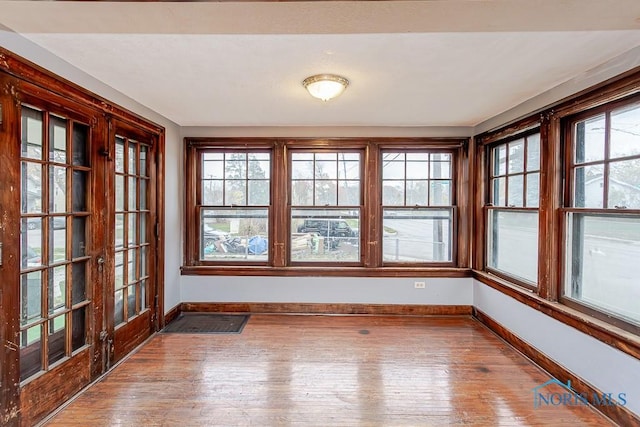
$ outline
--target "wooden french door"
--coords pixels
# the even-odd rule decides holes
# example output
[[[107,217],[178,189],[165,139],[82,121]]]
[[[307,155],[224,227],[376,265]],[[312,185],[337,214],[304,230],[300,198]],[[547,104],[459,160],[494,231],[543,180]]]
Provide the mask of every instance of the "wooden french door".
[[[156,157],[157,141],[155,136],[122,123],[115,122],[112,127],[113,162],[111,171],[112,187],[110,223],[113,241],[111,247],[112,273],[109,277],[109,293],[107,297],[107,320],[109,335],[112,342],[109,358],[109,364],[116,362],[151,335],[157,328],[157,316],[156,237],[157,210],[156,203]]]
[[[0,426],[33,425],[96,378],[159,328],[158,305],[159,256],[158,237],[163,231],[158,225],[159,193],[157,160],[163,130],[115,107],[105,107],[85,93],[59,85],[52,78],[38,74],[26,66],[11,61],[12,66],[23,67],[27,76],[38,75],[39,84],[5,72],[0,60]],[[48,85],[61,92],[44,89]]]
[[[2,373],[3,387],[11,392],[13,396],[4,396],[3,403],[19,412],[23,424],[28,424],[48,413],[61,402],[55,400],[68,398],[85,386],[102,371],[101,362],[95,355],[99,348],[95,315],[101,311],[102,300],[98,297],[105,282],[97,261],[102,255],[102,213],[106,207],[99,178],[103,168],[99,151],[100,132],[96,128],[99,118],[92,110],[77,106],[62,107],[64,100],[46,92],[33,95],[38,90],[23,83],[24,92],[13,98],[2,98],[0,181],[1,241],[0,279],[2,288],[0,305],[5,321],[3,343],[9,343],[12,352],[4,355],[3,360],[10,369]],[[0,424],[12,425],[16,420],[5,415]]]

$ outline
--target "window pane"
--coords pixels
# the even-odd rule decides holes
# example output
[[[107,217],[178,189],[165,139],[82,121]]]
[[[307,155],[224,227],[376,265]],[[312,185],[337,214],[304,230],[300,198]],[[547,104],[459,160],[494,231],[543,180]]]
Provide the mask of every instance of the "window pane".
[[[129,221],[128,230],[128,236],[127,241],[129,245],[130,246],[138,242],[137,233],[137,214],[128,214],[128,223]]]
[[[205,157],[203,161],[202,178],[205,179],[224,179],[224,163],[222,159],[216,160],[209,160]]]
[[[137,171],[137,166],[138,162],[137,155],[137,145],[135,142],[131,141],[129,143],[128,150],[129,148],[128,157],[128,161],[129,165],[128,169],[128,173],[132,175],[136,175]]]
[[[87,210],[87,181],[88,173],[81,171],[73,171],[73,189],[72,208],[74,212],[83,212]]]
[[[115,289],[121,289],[124,285],[125,280],[124,275],[124,252],[117,252],[115,255],[115,278],[114,276]]]
[[[520,140],[513,141],[508,144],[509,152],[508,173],[510,174],[522,172],[524,169],[524,139],[518,139]]]
[[[128,283],[136,282],[137,278],[136,263],[136,251],[137,250],[133,249],[128,251],[127,258],[127,275]]]
[[[48,322],[49,326],[48,347],[48,359],[50,365],[61,359],[65,356],[65,333],[66,319],[64,315],[62,315],[54,318]]]
[[[67,123],[65,119],[50,115],[49,124],[50,139],[49,146],[49,160],[58,163],[67,163],[66,146],[66,138],[67,132],[66,127]]]
[[[503,144],[493,149],[493,176],[503,175],[506,174],[506,157],[507,147]]]
[[[224,180],[202,180],[202,191],[203,199],[202,203],[205,205],[224,205],[223,196],[223,190]]]
[[[506,206],[506,177],[497,178],[493,179],[492,202],[494,206]]]
[[[248,201],[247,205],[253,206],[260,205],[270,205],[270,182],[267,180],[249,180],[248,183]]]
[[[128,317],[129,319],[137,314],[136,311],[136,285],[132,285],[127,288],[127,309]]]
[[[120,137],[116,137],[116,145],[115,168],[116,172],[120,173],[124,173],[124,148],[125,140]]]
[[[451,178],[451,163],[448,161],[434,161],[432,158],[429,169],[430,169],[430,178],[434,178],[436,179],[441,178],[446,179]],[[431,157],[436,156],[435,154]]]
[[[140,223],[140,228],[139,226],[140,234],[139,243],[144,244],[142,243],[146,243],[149,241],[148,237],[147,222],[148,214],[144,213],[140,214],[139,213]]]
[[[605,116],[602,115],[579,122],[575,125],[575,163],[577,164],[595,161],[600,161],[604,159],[605,133]]]
[[[77,262],[72,264],[72,304],[77,304],[86,300],[87,299],[86,284],[86,272],[87,262]]]
[[[452,209],[383,209],[383,262],[409,263],[436,262],[452,262],[452,253],[451,249],[453,213]]]
[[[37,325],[30,328],[25,331],[21,332],[20,366],[20,380],[22,381],[39,372],[42,368],[42,342],[41,337],[42,329],[42,325]]]
[[[630,209],[640,209],[640,159],[634,159],[625,161],[611,162],[609,171],[608,196],[608,208],[622,207]]]
[[[338,206],[355,206],[360,205],[360,181],[340,181],[338,189]]]
[[[342,180],[356,180],[360,179],[360,161],[344,160],[343,158],[346,154],[341,152],[340,159],[338,163],[338,178]]]
[[[406,200],[405,202],[407,206],[427,206],[429,203],[428,195],[429,197],[428,188],[429,181],[425,180],[421,181],[415,181],[406,181]]]
[[[270,162],[268,158],[264,160],[260,160],[256,159],[256,155],[250,155],[248,163],[248,179],[270,179]]]
[[[53,314],[61,309],[64,309],[66,305],[67,281],[66,272],[66,266],[60,266],[48,270],[49,276],[48,291],[49,315]]]
[[[147,200],[147,185],[148,181],[144,179],[140,179],[139,181],[140,189],[139,209],[144,210],[148,209]]]
[[[72,256],[74,258],[80,257],[86,255],[86,217],[74,217],[73,220],[72,233],[73,233]]]
[[[540,134],[535,134],[527,137],[527,171],[535,171],[540,169]]]
[[[67,259],[66,254],[66,217],[50,217],[49,244],[49,264],[63,261]]]
[[[526,207],[539,207],[539,173],[532,173],[526,175],[526,184],[527,188],[526,193]]]
[[[382,161],[382,176],[383,180],[396,179],[405,179],[405,165],[404,161],[405,157],[404,153],[384,153]]]
[[[574,183],[575,181],[574,203],[574,207],[579,207],[602,208],[604,196],[604,167],[601,165],[591,165],[593,166],[579,167],[575,168]]]
[[[85,307],[77,309],[72,312],[72,351],[78,350],[80,348],[85,345],[85,324],[86,320]]]
[[[22,213],[35,213],[42,212],[43,205],[42,198],[42,183],[43,179],[42,174],[42,167],[40,164],[29,162],[22,162],[21,175]]]
[[[245,180],[225,180],[225,205],[227,206],[236,205],[243,206],[247,204]]]
[[[337,204],[337,181],[315,181],[315,196],[314,205],[318,206],[333,205]]]
[[[431,181],[431,187],[429,193],[430,198],[429,203],[432,206],[444,206],[451,205],[451,181]]]
[[[128,210],[132,211],[133,210],[137,210],[138,206],[137,205],[137,179],[134,177],[129,177],[128,184]]]
[[[116,248],[121,248],[124,244],[124,230],[125,226],[124,221],[124,214],[115,214],[115,244]]]
[[[610,158],[616,158],[636,155],[640,154],[640,106],[636,105],[631,107],[611,113],[610,153]]]
[[[72,143],[73,159],[73,164],[81,166],[89,166],[89,158],[87,153],[88,143],[88,139],[89,131],[88,126],[74,122],[73,127],[73,139]]]
[[[640,218],[619,216],[602,216],[582,214],[568,214],[568,231],[565,288],[565,296],[636,324],[640,324],[640,283],[637,277],[637,265],[640,258]]]
[[[422,161],[407,161],[406,168],[406,178],[412,180],[429,179],[429,163],[426,159]],[[438,164],[438,168],[440,168],[441,162],[435,162]]]
[[[21,146],[22,157],[36,159],[42,159],[43,157],[42,145],[43,127],[43,118],[42,112],[23,106],[22,107],[22,148]]]
[[[41,232],[42,220],[39,218],[22,218],[21,235],[21,254],[22,260],[21,267],[24,269],[35,267],[42,265],[42,236]]]
[[[335,160],[333,161],[316,161],[315,166],[315,179],[337,179],[337,164]]]
[[[313,168],[313,159],[300,159],[301,154],[295,153],[292,156],[292,179],[313,179],[314,175]]]
[[[200,237],[201,245],[200,256],[202,260],[211,261],[268,261],[268,210],[264,209],[203,209],[201,220],[202,227]]]
[[[383,181],[383,199],[382,204],[388,206],[405,206],[404,181]]]
[[[538,254],[538,212],[522,212],[490,210],[488,217],[488,239],[487,244],[488,266],[512,276],[522,279],[533,284],[537,284]]]
[[[225,168],[224,172],[227,179],[247,179],[246,164],[246,154],[242,153],[230,153],[225,155]]]
[[[515,176],[508,176],[508,197],[507,206],[523,207],[524,180],[523,175],[519,175]]]
[[[297,206],[309,206],[313,205],[314,193],[314,182],[311,180],[300,180],[298,181],[292,181],[292,205]]]
[[[117,211],[125,211],[124,202],[125,196],[124,181],[124,177],[120,175],[115,175],[115,203]]]
[[[124,291],[121,289],[115,292],[114,301],[114,325],[116,326],[124,322]]]
[[[30,323],[33,321],[41,318],[42,280],[42,275],[40,271],[30,273],[21,275],[21,325],[25,325]]]
[[[359,210],[337,210],[333,209],[317,210],[309,210],[296,209],[292,211],[291,224],[291,260],[297,262],[360,262],[359,241],[359,226],[360,214]]]
[[[50,200],[49,205],[50,213],[63,213],[67,211],[66,206],[66,168],[62,167],[53,166],[49,168],[49,181],[50,192],[49,196]]]

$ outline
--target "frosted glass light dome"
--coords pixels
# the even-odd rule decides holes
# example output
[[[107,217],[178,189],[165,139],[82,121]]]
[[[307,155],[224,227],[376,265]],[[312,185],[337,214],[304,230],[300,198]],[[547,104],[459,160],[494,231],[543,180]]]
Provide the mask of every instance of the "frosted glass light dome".
[[[346,88],[349,85],[349,81],[345,78],[337,75],[329,74],[320,74],[306,78],[302,83],[309,93],[314,97],[322,100],[327,101],[340,95]]]

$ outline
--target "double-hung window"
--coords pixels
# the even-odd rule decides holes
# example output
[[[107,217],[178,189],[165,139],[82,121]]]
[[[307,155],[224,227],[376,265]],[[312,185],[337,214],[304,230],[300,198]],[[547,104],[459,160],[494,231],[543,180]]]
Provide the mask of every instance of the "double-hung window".
[[[292,151],[290,159],[291,176],[290,181],[291,214],[290,253],[291,262],[336,263],[360,263],[360,221],[362,209],[361,170],[362,166],[361,151]]]
[[[640,286],[638,280],[638,262],[640,258],[640,102],[637,97],[634,102],[625,102],[607,106],[572,117],[567,122],[565,209],[566,233],[563,302],[569,304],[578,303],[577,307],[618,319],[640,325]]]
[[[199,151],[199,184],[196,195],[199,224],[199,261],[248,262],[266,263],[269,258],[269,217],[271,170],[271,155],[269,151],[249,150],[210,150]]]
[[[489,171],[489,202],[486,207],[487,215],[487,270],[515,279],[528,286],[536,286],[538,273],[538,217],[540,170],[540,135],[537,130],[488,147]]]
[[[445,152],[383,150],[382,155],[382,177],[383,263],[452,263],[453,249],[454,209],[453,190],[452,153]]]
[[[425,274],[468,275],[466,250],[469,244],[469,234],[458,235],[457,228],[468,224],[464,219],[467,202],[457,185],[463,178],[468,158],[463,155],[467,147],[464,140],[388,139],[354,139],[187,138],[185,142],[186,234],[184,274],[194,274],[303,275],[323,273],[359,276],[383,274],[389,276]]]

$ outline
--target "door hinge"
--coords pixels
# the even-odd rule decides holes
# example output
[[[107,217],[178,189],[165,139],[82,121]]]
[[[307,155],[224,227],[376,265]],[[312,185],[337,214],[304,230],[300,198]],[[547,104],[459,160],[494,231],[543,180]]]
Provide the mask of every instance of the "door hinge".
[[[99,339],[100,341],[104,341],[108,336],[108,334],[106,330],[102,330],[99,335]]]
[[[160,229],[159,223],[156,223],[155,225],[155,229],[154,231],[156,240],[157,239],[159,238],[159,230],[160,232],[159,227]]]

